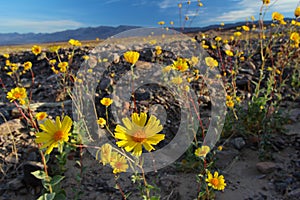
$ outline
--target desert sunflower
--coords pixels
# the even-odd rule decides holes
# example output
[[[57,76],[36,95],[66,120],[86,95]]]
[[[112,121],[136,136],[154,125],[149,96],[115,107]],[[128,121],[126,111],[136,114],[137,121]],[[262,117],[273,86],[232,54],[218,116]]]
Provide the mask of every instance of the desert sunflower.
[[[133,149],[133,155],[138,156],[142,155],[142,146],[149,152],[156,149],[151,145],[156,145],[165,138],[165,134],[156,134],[162,131],[163,127],[160,122],[155,116],[151,115],[147,123],[146,124],[147,118],[147,114],[142,112],[140,114],[134,113],[131,115],[132,121],[128,118],[123,118],[122,120],[125,127],[117,124],[115,131],[115,138],[119,140],[115,143],[120,147],[124,147],[127,152],[131,152]]]
[[[52,120],[48,119],[42,124],[40,125],[40,129],[42,129],[42,132],[38,132],[36,135],[36,140],[34,140],[38,143],[40,143],[44,144],[40,147],[42,148],[46,148],[47,146],[46,154],[50,154],[53,149],[53,148],[57,147],[62,148],[63,143],[68,141],[70,133],[69,134],[72,124],[72,120],[69,116],[65,116],[62,121],[60,121],[60,117],[58,115],[54,124]]]
[[[219,190],[224,190],[226,185],[225,180],[223,175],[221,175],[219,176],[218,172],[214,172],[214,177],[208,170],[207,179],[206,177],[206,182],[208,182],[208,186],[210,186],[214,189]]]

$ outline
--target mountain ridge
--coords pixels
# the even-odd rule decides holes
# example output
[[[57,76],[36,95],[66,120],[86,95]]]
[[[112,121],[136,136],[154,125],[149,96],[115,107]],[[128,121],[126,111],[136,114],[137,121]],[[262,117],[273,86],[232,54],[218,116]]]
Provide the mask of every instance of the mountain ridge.
[[[0,46],[9,45],[31,44],[36,43],[43,43],[60,42],[67,41],[72,38],[79,40],[95,40],[96,38],[105,39],[112,36],[122,32],[128,30],[136,28],[144,28],[140,26],[121,25],[116,27],[111,26],[107,26],[87,27],[50,33],[0,33]],[[181,28],[171,28],[177,31],[185,33],[196,32],[202,32],[210,30],[219,28],[221,25],[211,25],[203,27],[188,27],[183,29]],[[243,25],[247,22],[235,22],[237,23],[226,24],[221,28],[225,30],[234,28]],[[264,24],[270,24],[272,21],[265,21]],[[257,24],[257,21],[253,23]]]

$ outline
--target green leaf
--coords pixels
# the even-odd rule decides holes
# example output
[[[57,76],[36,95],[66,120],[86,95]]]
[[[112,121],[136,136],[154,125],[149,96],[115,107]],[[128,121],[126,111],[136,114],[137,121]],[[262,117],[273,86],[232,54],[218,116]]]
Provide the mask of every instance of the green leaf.
[[[51,185],[53,186],[59,184],[57,183],[61,183],[59,182],[64,179],[64,176],[59,175],[55,175],[50,182]]]
[[[65,200],[66,198],[66,197],[65,193],[61,192],[56,195],[55,196],[54,200]]]
[[[153,196],[149,199],[152,200],[160,200],[160,197],[154,196]]]
[[[38,170],[30,173],[35,176],[35,177],[39,179],[44,180],[46,179],[46,173],[42,170]]]
[[[46,193],[42,195],[36,200],[54,200],[55,196],[55,193]]]

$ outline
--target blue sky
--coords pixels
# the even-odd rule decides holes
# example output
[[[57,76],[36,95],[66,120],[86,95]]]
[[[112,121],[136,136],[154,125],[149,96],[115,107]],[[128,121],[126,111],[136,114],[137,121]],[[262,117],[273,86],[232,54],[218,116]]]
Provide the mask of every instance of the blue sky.
[[[254,16],[257,19],[259,15],[259,9],[262,4],[262,0],[201,0],[203,7],[197,8],[198,0],[192,0],[188,8],[186,1],[168,0],[10,0],[1,2],[0,17],[0,33],[18,32],[20,33],[37,32],[54,32],[69,29],[73,29],[92,26],[92,27],[104,25],[107,26],[130,25],[134,25],[146,27],[158,27],[157,21],[165,21],[168,26],[170,21],[174,21],[174,26],[179,27],[179,11],[177,4],[182,2],[182,16],[187,15],[191,18],[195,17],[191,26],[203,27],[211,24],[228,23],[239,21],[243,21],[248,17]],[[300,0],[271,0],[271,4],[267,13],[266,19],[270,19],[272,11],[279,11],[287,17],[293,17],[294,10],[299,4]],[[190,22],[185,24],[190,27]]]

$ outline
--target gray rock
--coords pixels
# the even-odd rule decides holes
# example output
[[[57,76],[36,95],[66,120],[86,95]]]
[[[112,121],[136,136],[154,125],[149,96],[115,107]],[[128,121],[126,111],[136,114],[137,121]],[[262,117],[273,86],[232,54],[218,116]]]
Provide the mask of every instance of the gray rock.
[[[298,195],[298,199],[300,195],[300,188],[293,190],[286,195],[291,198],[296,198]]]
[[[233,139],[232,140],[231,142],[236,149],[240,150],[244,147],[246,143],[244,139],[242,137],[238,137]]]
[[[120,58],[120,57],[117,53],[113,53],[112,56],[113,63],[117,64],[118,62],[119,64]]]
[[[264,174],[270,173],[274,171],[275,170],[277,166],[276,163],[272,162],[260,162],[256,164],[256,166],[257,170]]]

